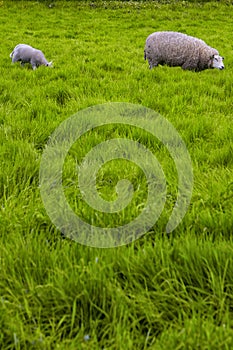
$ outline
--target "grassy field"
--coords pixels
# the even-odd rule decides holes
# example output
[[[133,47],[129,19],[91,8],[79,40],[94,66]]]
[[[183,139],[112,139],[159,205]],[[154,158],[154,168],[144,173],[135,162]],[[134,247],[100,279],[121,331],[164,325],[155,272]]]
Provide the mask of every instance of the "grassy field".
[[[0,56],[0,244],[0,349],[95,349],[216,350],[233,348],[233,251],[232,112],[233,108],[232,95],[233,67],[232,44],[232,24],[233,8],[230,1],[202,2],[171,1],[167,3],[127,1],[41,1],[0,1],[0,27],[2,38]],[[87,133],[71,149],[64,165],[63,179],[66,196],[75,212],[90,223],[107,227],[131,221],[140,211],[140,205],[145,202],[147,186],[141,170],[125,160],[116,160],[105,165],[98,174],[97,187],[103,198],[110,200],[116,199],[115,186],[120,179],[126,178],[132,182],[135,190],[134,201],[123,213],[107,215],[97,213],[80,199],[80,193],[76,192],[76,169],[87,152],[98,143],[116,137],[138,140],[155,153],[167,178],[167,198],[164,210],[155,225],[147,234],[130,244],[110,249],[94,248],[80,244],[63,236],[51,221],[42,202],[39,184],[39,172],[42,155],[51,134],[66,119],[85,108],[108,102],[127,102],[147,107],[159,113],[171,123],[184,140],[192,160],[194,179],[192,200],[183,221],[173,232],[167,234],[165,228],[175,202],[177,191],[177,173],[170,155],[163,145],[146,133],[120,126],[109,125]],[[198,73],[163,66],[150,70],[142,55],[147,35],[158,30],[175,30],[199,37],[218,50],[225,59],[225,71],[209,70]],[[27,65],[22,68],[19,63],[12,64],[9,55],[17,43],[26,43],[41,49],[49,61],[53,60],[54,68],[41,67],[34,71]]]

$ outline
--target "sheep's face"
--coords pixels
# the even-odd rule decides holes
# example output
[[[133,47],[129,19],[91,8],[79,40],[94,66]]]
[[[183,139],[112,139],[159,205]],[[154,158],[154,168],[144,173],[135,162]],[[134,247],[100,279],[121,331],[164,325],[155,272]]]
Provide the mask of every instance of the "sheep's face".
[[[210,67],[212,68],[216,68],[221,70],[224,69],[224,65],[223,63],[224,57],[222,57],[218,55],[213,55],[211,58]]]

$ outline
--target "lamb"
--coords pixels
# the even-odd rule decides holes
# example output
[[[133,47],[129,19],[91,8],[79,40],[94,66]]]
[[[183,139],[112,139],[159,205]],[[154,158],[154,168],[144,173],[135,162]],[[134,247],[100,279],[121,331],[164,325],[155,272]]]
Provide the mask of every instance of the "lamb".
[[[210,47],[202,40],[182,33],[169,31],[162,32],[157,32],[153,33],[147,37],[144,52],[144,59],[148,61],[150,69],[157,66],[165,64],[172,67],[179,66],[184,70],[200,71],[211,68],[224,69],[223,58],[216,49]]]
[[[43,52],[28,45],[24,44],[18,44],[10,54],[10,58],[12,58],[12,63],[19,61],[21,61],[21,66],[22,66],[26,63],[30,63],[34,71],[37,67],[38,67],[42,65],[52,67],[52,61],[50,62],[47,61],[43,53]]]

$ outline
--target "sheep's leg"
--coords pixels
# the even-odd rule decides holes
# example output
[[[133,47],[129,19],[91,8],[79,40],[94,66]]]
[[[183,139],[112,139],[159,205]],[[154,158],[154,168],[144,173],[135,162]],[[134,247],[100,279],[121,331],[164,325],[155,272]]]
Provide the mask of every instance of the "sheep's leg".
[[[148,61],[149,65],[149,68],[152,69],[153,67],[157,67],[158,66],[158,62]]]
[[[17,55],[13,55],[12,59],[12,63],[14,63],[20,60],[19,59],[17,56]]]
[[[31,59],[30,62],[33,70],[36,70],[37,66],[37,65],[34,59]]]
[[[197,64],[196,60],[190,59],[185,62],[183,64],[181,67],[183,70],[196,70],[197,68]]]
[[[181,67],[183,70],[187,70],[191,68],[190,67],[189,62],[185,62]]]
[[[24,67],[25,63],[21,61],[20,65],[22,66],[20,67]]]
[[[33,70],[36,70],[37,66],[35,62],[33,61],[30,62]]]

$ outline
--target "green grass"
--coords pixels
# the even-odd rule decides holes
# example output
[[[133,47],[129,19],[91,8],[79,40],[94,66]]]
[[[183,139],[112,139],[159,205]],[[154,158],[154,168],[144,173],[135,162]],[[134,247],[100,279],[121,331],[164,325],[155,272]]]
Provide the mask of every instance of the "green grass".
[[[232,83],[233,79],[232,36],[232,4],[227,1],[207,3],[172,1],[168,2],[108,1],[53,1],[0,1],[0,28],[2,36],[0,59],[0,262],[1,269],[0,288],[0,348],[5,349],[165,349],[171,350],[202,349],[232,349],[233,345],[233,233],[232,130]],[[154,153],[162,166],[167,180],[167,200],[163,213],[151,231],[132,244],[112,249],[101,249],[84,246],[63,237],[48,217],[41,198],[39,184],[40,159],[52,132],[66,119],[85,108],[107,102],[128,102],[142,105],[158,112],[170,122],[182,136],[192,159],[194,178],[193,194],[189,208],[181,224],[170,235],[165,232],[166,224],[173,208],[177,192],[177,173],[171,157],[165,147],[144,132],[120,126],[101,127],[82,136],[71,149],[64,165],[63,181],[66,195],[73,209],[87,221],[105,227],[127,222],[137,216],[145,202],[147,186],[144,175],[138,167],[122,160],[109,162],[98,172],[97,187],[104,200],[116,200],[115,186],[120,179],[126,178],[132,182],[135,190],[134,202],[119,215],[97,213],[81,200],[77,187],[76,169],[87,152],[99,143],[114,137],[124,137],[139,141]],[[177,30],[199,37],[218,50],[225,58],[225,71],[209,70],[197,73],[183,71],[179,68],[159,67],[150,71],[143,57],[145,38],[156,30]],[[19,63],[12,65],[9,56],[15,45],[22,42],[40,48],[48,60],[54,60],[54,69],[41,67],[34,72],[30,66],[20,67]]]

